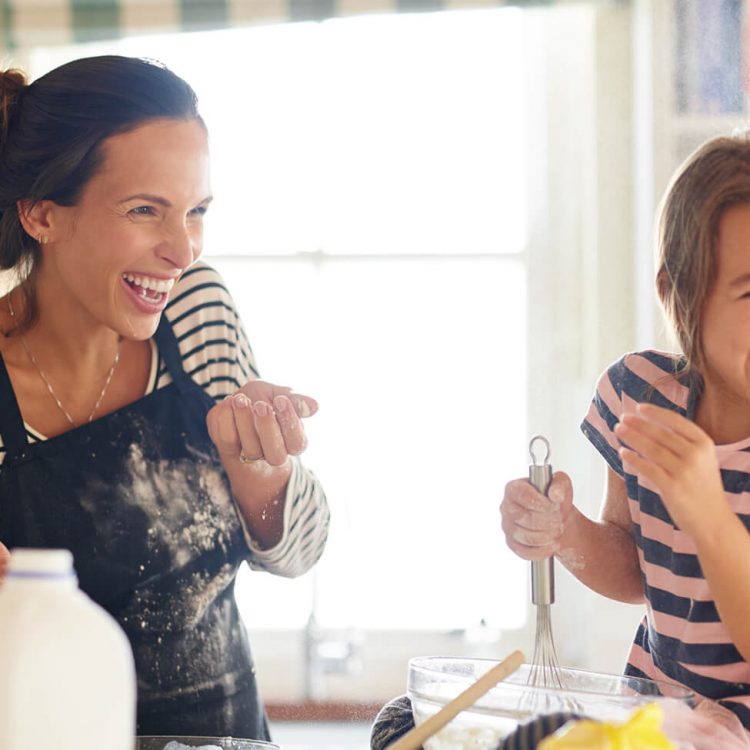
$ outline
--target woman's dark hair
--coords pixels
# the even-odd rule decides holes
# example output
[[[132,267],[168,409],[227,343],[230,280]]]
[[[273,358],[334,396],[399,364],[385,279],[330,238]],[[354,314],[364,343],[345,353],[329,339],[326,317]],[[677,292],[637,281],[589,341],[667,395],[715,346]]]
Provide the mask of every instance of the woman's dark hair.
[[[0,269],[15,269],[26,279],[30,278],[39,253],[39,244],[22,229],[17,208],[18,200],[51,200],[63,206],[75,205],[84,187],[97,171],[102,159],[101,143],[110,136],[128,131],[156,118],[193,119],[203,123],[198,113],[196,94],[186,82],[160,64],[149,60],[117,56],[100,56],[79,59],[60,66],[28,85],[22,72],[17,70],[0,71]]]

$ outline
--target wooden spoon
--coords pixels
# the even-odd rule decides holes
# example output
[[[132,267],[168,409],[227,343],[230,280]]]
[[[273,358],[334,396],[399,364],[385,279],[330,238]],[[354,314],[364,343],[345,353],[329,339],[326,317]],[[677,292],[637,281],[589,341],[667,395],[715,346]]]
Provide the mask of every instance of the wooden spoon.
[[[486,693],[499,682],[517,670],[525,660],[523,653],[517,650],[493,667],[426,721],[405,734],[394,743],[388,746],[387,750],[417,750],[423,745],[424,741],[432,736],[447,724],[462,711],[470,707]]]

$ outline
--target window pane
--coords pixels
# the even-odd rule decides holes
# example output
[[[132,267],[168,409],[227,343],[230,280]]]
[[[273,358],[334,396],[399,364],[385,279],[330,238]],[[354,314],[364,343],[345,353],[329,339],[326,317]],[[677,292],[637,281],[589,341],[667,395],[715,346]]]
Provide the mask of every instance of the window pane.
[[[158,57],[195,86],[211,135],[215,201],[206,224],[206,254],[224,274],[239,305],[264,377],[310,393],[321,401],[322,411],[309,425],[311,445],[305,460],[321,476],[334,509],[330,545],[315,572],[295,582],[255,574],[239,580],[238,598],[253,627],[299,627],[307,620],[313,600],[322,626],[461,628],[484,619],[490,626],[515,627],[524,622],[527,567],[500,543],[498,504],[503,481],[526,462],[525,182],[521,11],[506,9],[484,12],[402,15],[137,39],[39,55],[35,75],[71,57],[110,51]],[[448,586],[448,581],[493,581],[487,596],[478,600],[473,585]]]
[[[321,251],[340,254],[518,253],[525,246],[523,73],[523,23],[520,9],[367,17],[201,33],[140,37],[64,50],[38,51],[33,61],[36,75],[68,58],[112,51],[158,58],[188,80],[196,90],[210,132],[215,201],[205,243],[208,254],[283,254]]]
[[[483,13],[435,14],[333,21],[324,25],[324,109],[334,116],[324,119],[327,131],[323,140],[330,153],[323,165],[326,223],[321,247],[333,253],[504,253],[520,251],[525,244],[524,175],[524,135],[522,74],[523,40],[520,10],[508,9]]]
[[[525,275],[521,262],[513,260],[371,260],[313,263],[216,259],[238,302],[265,378],[291,385],[320,399],[321,411],[309,422],[310,446],[304,460],[321,477],[333,508],[330,543],[316,573],[318,617],[323,626],[460,628],[484,619],[490,624],[517,628],[525,618],[527,566],[508,552],[500,537],[498,508],[504,477],[515,476],[526,460]],[[310,593],[302,595],[287,582],[254,576],[252,598],[265,597],[273,606],[266,612],[252,612],[253,627],[302,625],[307,617]],[[476,589],[486,582],[487,597],[476,597]]]

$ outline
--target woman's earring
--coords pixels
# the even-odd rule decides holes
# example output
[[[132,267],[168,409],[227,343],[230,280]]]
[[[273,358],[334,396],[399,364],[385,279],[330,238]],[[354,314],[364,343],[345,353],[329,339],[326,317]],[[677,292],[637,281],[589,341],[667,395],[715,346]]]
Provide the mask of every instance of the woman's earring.
[[[45,245],[47,241],[47,237],[43,234],[39,234],[37,240],[39,245]]]

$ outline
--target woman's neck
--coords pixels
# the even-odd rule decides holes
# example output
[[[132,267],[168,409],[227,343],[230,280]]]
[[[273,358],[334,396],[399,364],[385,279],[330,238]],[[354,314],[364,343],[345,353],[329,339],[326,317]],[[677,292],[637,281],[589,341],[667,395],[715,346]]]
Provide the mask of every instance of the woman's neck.
[[[112,361],[120,347],[120,335],[93,318],[78,300],[74,299],[63,289],[57,288],[40,274],[34,289],[37,315],[32,324],[21,333],[25,345],[36,359],[59,371],[75,373],[85,381],[87,376],[101,371],[102,361]],[[16,313],[15,317],[20,320],[25,317],[27,303],[24,295],[15,290],[9,296],[9,305]]]
[[[23,296],[17,290],[12,296],[0,299],[0,324],[6,334],[0,342],[0,347],[25,423],[44,437],[53,437],[132,402],[145,395],[151,364],[151,349],[148,341],[121,340],[116,332],[103,326],[76,325],[75,319],[62,315],[51,314],[48,303],[39,304],[39,316],[32,326],[14,334],[14,320],[10,313],[11,306],[18,316],[18,304],[23,309]]]

